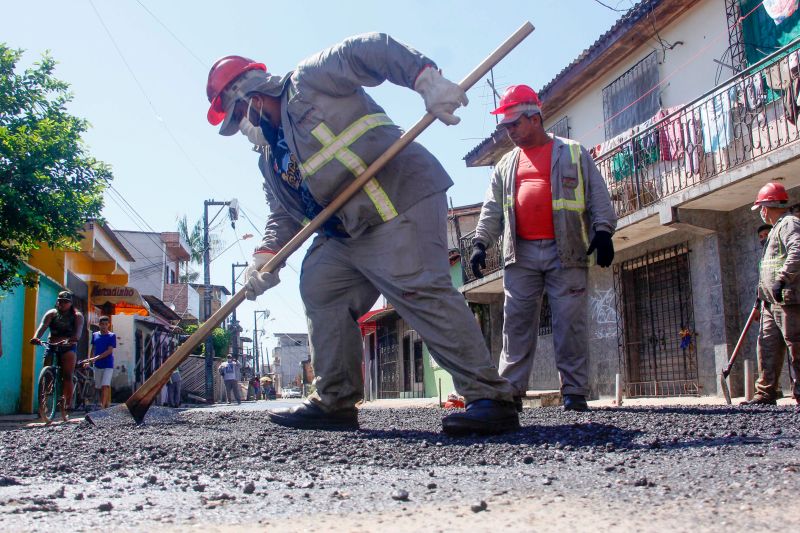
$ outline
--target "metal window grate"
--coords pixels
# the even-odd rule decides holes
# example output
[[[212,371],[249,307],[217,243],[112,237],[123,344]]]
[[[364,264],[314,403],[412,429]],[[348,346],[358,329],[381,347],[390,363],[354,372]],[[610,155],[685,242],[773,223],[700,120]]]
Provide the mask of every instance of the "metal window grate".
[[[698,395],[697,359],[692,298],[688,242],[626,261],[615,267],[615,281],[618,298],[619,316],[625,321],[620,326],[620,362],[625,371],[626,381],[626,393],[628,397],[655,396]]]
[[[646,57],[602,90],[606,140],[610,139],[623,132],[653,117],[658,111],[660,107],[660,94],[658,90],[650,90],[658,84],[659,77],[656,51]]]
[[[543,296],[540,315],[538,334],[540,336],[552,334],[552,312],[546,292]]]
[[[746,61],[742,31],[742,25],[739,20],[741,16],[740,0],[725,0],[726,17],[729,30],[729,42],[728,55],[734,72],[741,72],[746,66]]]
[[[559,120],[547,129],[546,132],[554,135],[558,137],[569,138],[569,132],[568,117],[564,116]]]
[[[388,324],[380,324],[377,329],[377,340],[378,348],[377,352],[378,370],[378,386],[377,397],[381,399],[388,398],[396,398],[400,397],[401,386],[400,365],[399,356],[400,352],[397,340],[397,331],[396,322],[393,321]]]

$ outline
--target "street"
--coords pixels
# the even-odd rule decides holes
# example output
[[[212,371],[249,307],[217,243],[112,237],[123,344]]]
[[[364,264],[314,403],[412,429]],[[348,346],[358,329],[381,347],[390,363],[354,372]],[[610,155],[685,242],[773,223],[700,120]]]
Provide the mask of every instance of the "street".
[[[519,433],[488,438],[451,439],[438,432],[444,411],[436,408],[369,408],[360,410],[361,430],[357,432],[304,432],[278,427],[268,422],[263,409],[281,402],[259,402],[184,411],[153,408],[144,426],[95,427],[83,422],[4,431],[0,434],[4,459],[0,467],[0,528],[4,531],[86,530],[99,528],[117,530],[243,531],[264,529],[366,531],[544,530],[559,529],[631,531],[718,531],[722,526],[739,530],[796,529],[800,523],[792,503],[800,487],[800,409],[789,405],[767,408],[710,405],[598,408],[585,414],[565,413],[559,408],[525,409]]]

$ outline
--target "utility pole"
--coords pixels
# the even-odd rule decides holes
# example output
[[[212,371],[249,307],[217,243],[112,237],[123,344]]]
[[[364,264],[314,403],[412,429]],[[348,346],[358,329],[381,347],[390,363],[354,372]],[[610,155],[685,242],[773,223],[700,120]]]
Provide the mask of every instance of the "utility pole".
[[[238,357],[239,353],[239,324],[237,320],[236,308],[233,309],[231,321],[232,326],[231,328],[232,336],[231,338],[232,352],[235,357]],[[232,297],[236,292],[236,269],[238,268],[247,267],[248,263],[232,263],[231,291]]]
[[[254,322],[253,345],[253,352],[254,366],[260,373],[260,356],[257,335],[258,330],[257,323],[258,315],[261,314],[265,321],[270,315],[270,310],[254,310]]]
[[[258,311],[256,309],[254,312],[254,319],[253,340],[253,344],[252,355],[254,363],[255,368],[255,361],[258,356],[258,341],[257,336],[258,332],[257,325],[257,315]]]
[[[211,200],[204,200],[203,231],[203,241],[204,293],[203,298],[202,321],[205,322],[211,315],[211,303],[212,299],[210,275],[210,248],[208,206],[229,206],[229,210],[232,226],[238,217],[238,201],[235,199],[225,202]],[[205,340],[205,399],[208,404],[214,404],[213,346],[211,336]],[[220,210],[214,217],[219,215]]]

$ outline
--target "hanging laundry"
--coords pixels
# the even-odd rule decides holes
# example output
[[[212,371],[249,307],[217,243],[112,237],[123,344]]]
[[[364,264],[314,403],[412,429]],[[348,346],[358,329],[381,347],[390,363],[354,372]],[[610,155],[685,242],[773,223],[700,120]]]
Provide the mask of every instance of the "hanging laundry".
[[[618,152],[611,158],[611,170],[612,176],[615,182],[619,182],[633,174],[634,162],[631,144],[626,144],[620,148]]]
[[[714,152],[728,146],[733,138],[733,123],[731,117],[731,105],[736,97],[735,86],[717,92],[700,105],[700,113],[703,137],[703,147],[706,153]]]
[[[777,26],[785,20],[793,15],[798,8],[798,0],[765,0],[762,2],[767,13]]]
[[[680,129],[679,151],[673,154],[673,158],[677,160],[683,160],[683,167],[691,174],[698,174],[700,171],[700,163],[699,152],[702,147],[698,144],[698,140],[701,133],[700,122],[700,112],[698,108],[685,108],[679,113]]]
[[[761,108],[766,103],[766,94],[764,88],[764,79],[761,72],[756,72],[755,74],[745,77],[741,82],[739,93],[739,101],[746,107],[747,111],[754,112]]]
[[[793,78],[789,87],[785,92],[783,97],[784,113],[786,118],[791,124],[796,125],[800,109],[798,105],[798,97],[800,97],[800,78]]]

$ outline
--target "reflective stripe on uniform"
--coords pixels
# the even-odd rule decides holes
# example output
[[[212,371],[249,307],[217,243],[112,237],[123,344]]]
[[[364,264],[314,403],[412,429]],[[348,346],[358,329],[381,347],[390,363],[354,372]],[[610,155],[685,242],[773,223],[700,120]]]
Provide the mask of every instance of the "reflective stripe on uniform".
[[[569,147],[571,155],[572,163],[577,165],[578,177],[577,187],[575,189],[575,199],[571,200],[564,198],[553,199],[553,211],[564,209],[574,211],[583,212],[585,208],[584,190],[582,170],[580,159],[580,145],[576,144],[570,144]]]
[[[581,148],[579,144],[569,144],[570,155],[572,163],[577,166],[578,182],[575,191],[575,200],[563,198],[554,198],[552,204],[553,211],[561,210],[574,211],[579,218],[581,227],[581,236],[587,250],[589,246],[588,230],[584,216],[585,210],[585,200],[584,181],[581,162]],[[594,263],[594,255],[589,257],[590,265]]]
[[[367,164],[357,155],[348,148],[368,131],[376,127],[393,124],[386,114],[379,114],[365,115],[354,122],[337,136],[330,129],[326,124],[321,123],[311,131],[312,135],[322,144],[322,148],[303,163],[302,168],[305,176],[310,176],[317,172],[329,162],[336,159],[355,176],[360,176],[367,168]],[[363,189],[374,205],[382,220],[387,221],[397,216],[397,212],[388,196],[376,179],[372,178]]]

